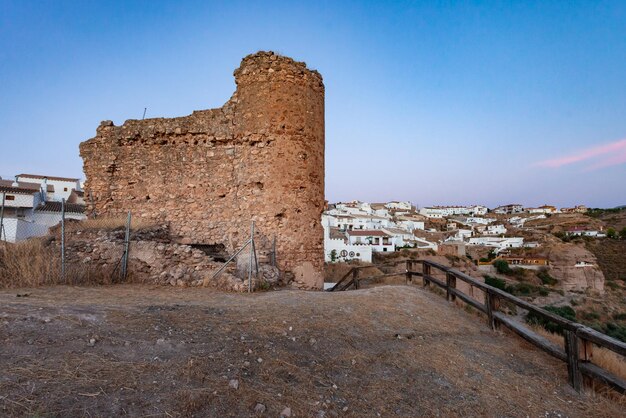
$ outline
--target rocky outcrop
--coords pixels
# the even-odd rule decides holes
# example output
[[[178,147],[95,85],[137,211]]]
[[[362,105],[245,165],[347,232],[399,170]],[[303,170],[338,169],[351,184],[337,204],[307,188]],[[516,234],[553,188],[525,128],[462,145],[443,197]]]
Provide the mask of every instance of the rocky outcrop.
[[[248,287],[247,274],[237,275],[236,264],[232,264],[214,278],[214,273],[224,265],[201,250],[188,245],[170,242],[168,238],[169,232],[164,225],[133,232],[130,244],[128,267],[129,281],[136,282],[188,287],[193,286],[212,287],[229,291],[246,291]],[[125,232],[123,228],[111,229],[75,230],[66,232],[66,252],[67,262],[73,274],[80,270],[96,272],[113,277],[119,277],[120,263],[124,248]],[[283,284],[283,278],[277,268],[262,264],[259,268],[258,280],[254,270],[252,288],[267,288]]]
[[[548,247],[547,254],[550,262],[549,273],[559,281],[561,287],[566,291],[584,291],[589,290],[603,293],[605,278],[597,263],[596,257],[581,245],[570,243],[552,242]],[[587,262],[590,266],[580,267],[575,267],[578,262]]]

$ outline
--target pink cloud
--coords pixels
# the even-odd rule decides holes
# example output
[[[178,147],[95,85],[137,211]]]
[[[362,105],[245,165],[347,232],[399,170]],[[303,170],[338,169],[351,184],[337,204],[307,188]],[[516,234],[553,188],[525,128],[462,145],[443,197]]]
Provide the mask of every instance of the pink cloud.
[[[621,164],[626,163],[626,148],[616,153],[618,154],[613,154],[608,158],[598,162],[590,166],[586,167],[585,171],[591,171],[607,167]]]
[[[588,160],[597,157],[602,157],[602,160],[588,167],[587,170],[593,170],[619,164],[626,162],[626,139],[622,139],[614,142],[593,147],[582,150],[576,153],[536,163],[535,165],[544,167],[555,168],[570,164]]]

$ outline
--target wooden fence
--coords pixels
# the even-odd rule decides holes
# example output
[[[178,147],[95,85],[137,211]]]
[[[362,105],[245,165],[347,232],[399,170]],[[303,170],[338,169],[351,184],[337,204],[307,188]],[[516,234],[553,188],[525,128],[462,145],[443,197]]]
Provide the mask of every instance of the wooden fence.
[[[571,386],[579,392],[583,387],[585,378],[598,380],[623,394],[626,394],[626,381],[591,362],[594,344],[614,352],[622,356],[626,356],[626,344],[581,324],[566,319],[543,309],[454,269],[435,262],[424,260],[409,260],[382,265],[354,267],[328,291],[343,291],[352,287],[359,289],[361,281],[401,275],[405,275],[407,284],[413,283],[413,276],[421,277],[424,287],[435,285],[446,291],[446,300],[453,301],[459,299],[486,315],[488,325],[495,330],[503,325],[523,338],[554,357],[565,362],[568,370],[568,379]],[[564,349],[535,332],[530,328],[510,317],[499,309],[504,302],[526,310],[543,319],[558,325],[563,329]],[[363,277],[361,271],[370,267],[396,266],[401,263],[406,263],[406,271]],[[470,295],[457,290],[457,280],[465,282],[470,288]],[[475,287],[484,293],[484,301],[480,301],[471,296]],[[445,279],[434,277],[435,270],[445,275]],[[421,263],[421,272],[417,268]]]

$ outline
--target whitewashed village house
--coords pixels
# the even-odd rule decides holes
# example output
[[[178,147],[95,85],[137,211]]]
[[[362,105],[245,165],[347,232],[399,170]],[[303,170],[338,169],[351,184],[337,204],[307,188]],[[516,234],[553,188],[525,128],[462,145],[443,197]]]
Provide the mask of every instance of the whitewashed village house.
[[[34,178],[32,182],[24,181],[31,178],[26,175],[20,175],[13,181],[0,179],[0,198],[3,202],[4,209],[1,216],[0,240],[14,243],[33,237],[46,235],[50,227],[57,225],[61,220],[62,205],[60,200],[66,197],[70,198],[75,193],[75,189],[64,190],[66,185],[70,186],[69,179],[58,180],[58,183],[49,184],[42,175],[41,182]],[[65,219],[75,219],[80,220],[85,219],[84,210],[84,205],[77,203],[65,203]],[[71,186],[80,187],[77,179]],[[83,200],[75,196],[75,201]],[[59,195],[55,190],[59,187]]]

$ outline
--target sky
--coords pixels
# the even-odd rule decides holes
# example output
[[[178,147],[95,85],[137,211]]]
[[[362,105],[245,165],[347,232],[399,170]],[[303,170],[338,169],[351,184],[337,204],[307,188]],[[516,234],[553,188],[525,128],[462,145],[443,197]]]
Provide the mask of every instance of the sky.
[[[187,115],[194,110],[221,107],[236,89],[232,73],[244,56],[259,50],[272,50],[305,62],[323,75],[326,88],[326,198],[332,202],[357,199],[367,201],[408,200],[419,206],[442,204],[482,204],[492,207],[502,204],[573,206],[610,207],[626,204],[626,1],[285,1],[51,1],[0,0],[0,174],[4,179],[23,172],[84,178],[77,144],[92,137],[101,119],[118,123],[143,117],[171,117]]]

